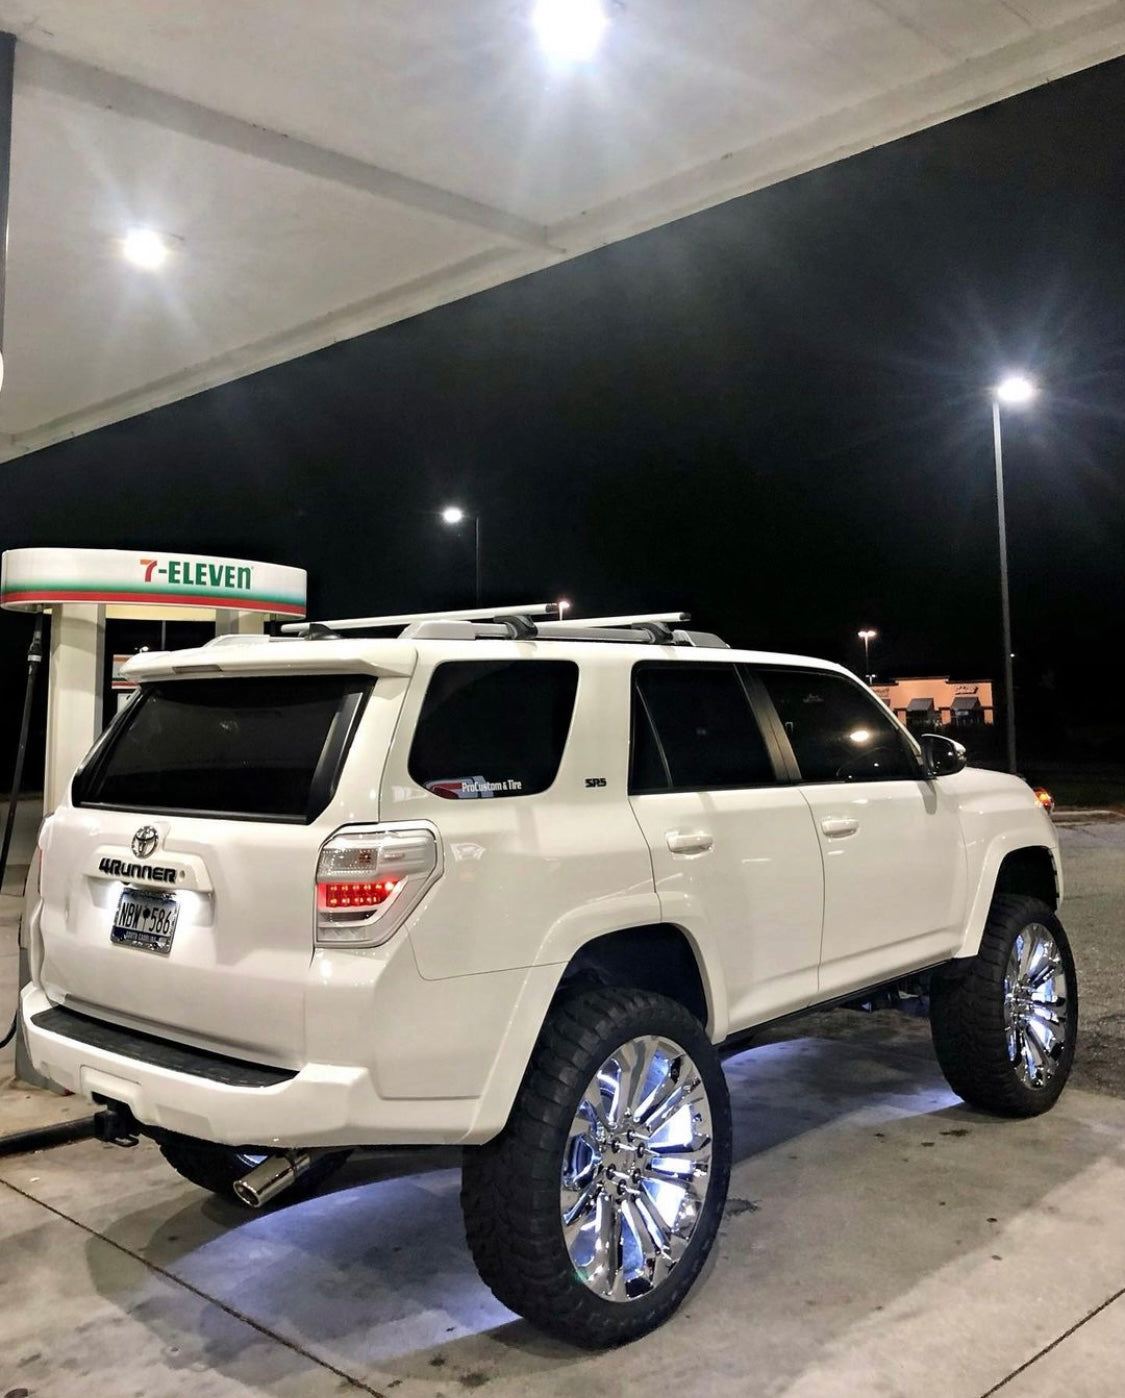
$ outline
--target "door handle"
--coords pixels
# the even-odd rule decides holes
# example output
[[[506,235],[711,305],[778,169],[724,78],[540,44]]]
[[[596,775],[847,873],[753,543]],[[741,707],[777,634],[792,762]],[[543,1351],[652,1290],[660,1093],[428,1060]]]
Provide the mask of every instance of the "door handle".
[[[674,854],[696,854],[706,852],[713,847],[714,839],[712,834],[706,831],[698,830],[691,831],[669,831],[666,835],[667,848]]]
[[[830,838],[846,836],[856,833],[859,828],[859,822],[856,818],[840,817],[822,819],[821,824],[822,831]]]

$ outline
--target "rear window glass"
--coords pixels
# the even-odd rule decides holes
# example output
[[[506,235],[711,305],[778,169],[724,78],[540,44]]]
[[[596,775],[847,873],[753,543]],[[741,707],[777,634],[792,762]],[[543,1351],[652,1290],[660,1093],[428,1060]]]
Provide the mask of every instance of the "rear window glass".
[[[146,686],[123,714],[107,745],[75,782],[75,804],[300,821],[314,820],[331,798],[346,748],[372,681],[345,676],[281,676],[167,682]]]
[[[574,706],[579,671],[572,661],[456,661],[438,665],[430,681],[409,755],[409,770],[413,780],[445,799],[520,797],[544,791],[553,783],[562,757]]]

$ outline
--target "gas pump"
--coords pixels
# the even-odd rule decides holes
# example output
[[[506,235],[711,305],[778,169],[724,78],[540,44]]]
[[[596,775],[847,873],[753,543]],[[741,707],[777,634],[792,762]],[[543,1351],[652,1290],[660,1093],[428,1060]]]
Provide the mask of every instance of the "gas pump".
[[[4,831],[0,869],[6,860],[17,808],[30,713],[33,677],[39,667],[44,614],[50,616],[47,718],[43,812],[47,816],[64,797],[71,775],[115,711],[106,707],[106,620],[159,623],[162,633],[171,622],[208,623],[217,634],[262,634],[267,620],[304,618],[306,607],[306,572],[302,569],[248,560],[167,552],[60,548],[11,549],[0,556],[0,607],[35,613],[38,654],[28,656],[29,672],[16,775]],[[32,1069],[17,1031],[16,1077],[35,1086],[51,1086]],[[26,894],[20,930],[19,981],[21,988],[29,979],[26,932],[31,894]],[[8,1007],[0,1005],[0,1036],[7,1030]],[[36,879],[29,875],[28,887],[34,891]]]

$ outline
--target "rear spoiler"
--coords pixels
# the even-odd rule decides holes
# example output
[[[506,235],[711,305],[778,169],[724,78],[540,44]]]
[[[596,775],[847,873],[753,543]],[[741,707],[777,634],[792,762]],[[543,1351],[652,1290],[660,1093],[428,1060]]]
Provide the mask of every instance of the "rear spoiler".
[[[311,645],[287,638],[231,635],[220,637],[200,648],[161,652],[143,652],[131,658],[120,671],[123,678],[137,682],[228,675],[260,676],[290,674],[368,674],[378,676],[410,676],[416,667],[417,648],[397,641],[347,640],[320,640]]]

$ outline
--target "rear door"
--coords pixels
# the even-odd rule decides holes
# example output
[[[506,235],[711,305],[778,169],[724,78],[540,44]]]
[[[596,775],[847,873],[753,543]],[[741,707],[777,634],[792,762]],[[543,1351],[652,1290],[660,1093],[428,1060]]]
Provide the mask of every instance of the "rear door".
[[[918,755],[901,728],[863,685],[842,674],[794,667],[762,667],[757,673],[774,706],[791,749],[803,799],[807,802],[823,854],[825,885],[824,926],[818,997],[825,999],[940,961],[958,946],[965,912],[966,864],[957,807],[937,783],[926,780]]]
[[[639,663],[634,670],[630,791],[631,804],[648,842],[664,920],[683,927],[703,947],[708,963],[722,971],[731,1031],[807,1005],[815,998],[822,911],[821,853],[801,792],[780,782],[776,759],[756,720],[740,667],[732,662],[671,661]]]
[[[62,806],[49,821],[42,873],[44,962],[40,979],[53,1000],[162,1035],[289,1065],[300,1064],[304,1045],[304,987],[312,955],[316,859],[331,818],[337,779],[374,681],[345,675],[279,675],[166,681],[146,686],[120,718],[73,783],[71,804]]]

